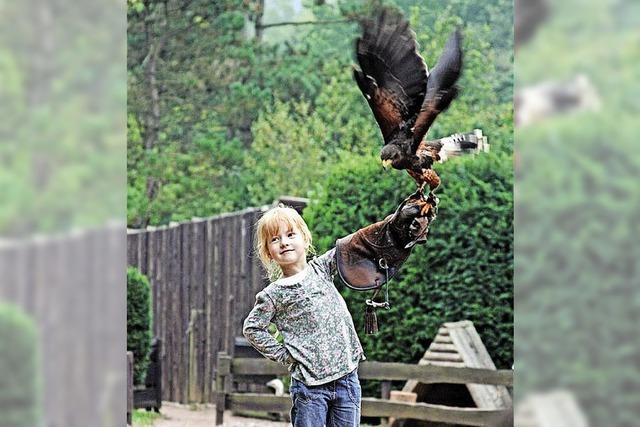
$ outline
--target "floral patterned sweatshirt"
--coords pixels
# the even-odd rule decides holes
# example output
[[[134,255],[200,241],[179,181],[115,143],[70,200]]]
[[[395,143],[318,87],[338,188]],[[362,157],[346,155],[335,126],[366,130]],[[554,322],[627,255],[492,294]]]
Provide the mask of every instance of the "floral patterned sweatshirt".
[[[344,300],[335,287],[332,279],[336,272],[335,249],[331,249],[321,256],[310,261],[304,270],[292,276],[280,279],[272,283],[256,295],[256,303],[244,322],[243,333],[249,342],[264,356],[287,366],[292,376],[308,385],[317,385],[326,383],[352,372],[365,357],[350,314]],[[282,335],[285,343],[281,344],[268,332],[269,323],[274,323]]]

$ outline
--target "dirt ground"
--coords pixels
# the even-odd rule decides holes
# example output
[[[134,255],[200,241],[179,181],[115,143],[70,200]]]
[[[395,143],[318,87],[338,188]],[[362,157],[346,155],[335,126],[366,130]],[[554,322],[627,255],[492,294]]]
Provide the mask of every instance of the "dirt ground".
[[[156,427],[215,427],[215,405],[199,405],[196,407],[167,402],[163,402],[161,410],[162,418],[156,421],[153,426]],[[277,422],[253,418],[248,418],[236,416],[232,416],[231,412],[227,411],[224,416],[224,427],[279,427],[290,426],[290,424],[285,422]]]

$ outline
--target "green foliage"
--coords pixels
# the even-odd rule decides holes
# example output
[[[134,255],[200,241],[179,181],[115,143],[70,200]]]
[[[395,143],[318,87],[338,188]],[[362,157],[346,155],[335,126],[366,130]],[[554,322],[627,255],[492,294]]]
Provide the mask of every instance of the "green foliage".
[[[242,29],[235,20],[243,13],[253,20],[256,2],[223,1],[210,11],[205,1],[197,0],[184,7],[168,7],[172,11],[166,24],[158,10],[141,11],[137,2],[129,2],[129,143],[128,224],[135,227],[212,214],[268,202],[283,194],[312,197],[329,169],[349,156],[376,154],[381,146],[381,136],[370,110],[352,78],[353,42],[360,30],[355,22],[283,28],[275,37],[268,36],[276,29],[266,29],[263,41],[250,35],[251,21]],[[481,3],[461,0],[435,8],[413,1],[399,2],[403,11],[411,20],[427,62],[433,65],[451,31],[461,25],[465,34],[465,67],[461,83],[462,95],[436,123],[429,136],[434,138],[479,127],[490,137],[493,151],[511,151],[512,87],[511,40],[502,36],[511,33],[511,4],[501,0]],[[153,148],[144,148],[145,137],[149,134],[149,83],[144,69],[150,46],[145,35],[145,22],[151,23],[159,35],[173,31],[179,35],[168,40],[156,75],[160,90],[160,130],[158,143]],[[367,2],[341,1],[338,6],[326,5],[296,12],[311,19],[338,20],[362,15],[372,5]],[[151,181],[156,191],[148,190]]]
[[[235,208],[246,203],[244,184],[239,174],[245,147],[249,144],[251,124],[270,97],[269,92],[260,85],[260,79],[253,79],[256,55],[262,48],[244,37],[244,15],[247,6],[237,1],[208,2],[197,0],[185,5],[174,1],[166,2],[167,11],[162,3],[150,3],[148,8],[141,8],[134,2],[129,4],[128,61],[129,92],[128,103],[129,116],[128,225],[139,227],[189,218],[196,215],[204,216]],[[163,46],[157,58],[154,77],[159,95],[157,105],[153,102],[149,65],[157,45]],[[155,125],[152,119],[156,107],[160,114]]]
[[[15,306],[0,302],[0,373],[0,411],[2,415],[2,425],[20,427],[29,427],[41,425],[41,381],[36,327],[33,320]]]
[[[325,155],[321,143],[327,131],[326,125],[314,114],[310,114],[308,103],[302,102],[293,105],[293,112],[288,105],[276,102],[273,111],[269,111],[257,121],[253,128],[254,142],[251,155],[246,158],[246,167],[255,171],[255,181],[249,185],[252,204],[270,203],[280,194],[298,194],[305,189],[310,189],[324,174],[320,166]]]
[[[376,151],[380,144],[380,136],[374,121],[370,119],[368,108],[357,88],[352,82],[349,74],[333,61],[325,67],[334,69],[339,77],[331,77],[317,96],[315,109],[306,101],[283,103],[278,101],[257,120],[252,128],[254,141],[249,154],[245,159],[245,169],[252,172],[248,188],[253,205],[269,203],[282,194],[312,197],[318,186],[326,178],[326,170],[346,156]]]
[[[426,244],[416,247],[398,275],[390,283],[391,310],[378,312],[382,331],[376,336],[359,335],[370,360],[405,362],[418,362],[442,323],[467,319],[473,321],[491,356],[499,368],[510,368],[513,362],[513,319],[512,268],[513,246],[512,211],[513,207],[511,155],[494,153],[453,160],[437,167],[443,183],[438,193],[440,199],[439,216],[433,224]],[[398,171],[383,172],[374,158],[353,158],[329,170],[326,188],[305,211],[305,218],[316,239],[315,244],[321,253],[334,245],[336,239],[378,220],[393,212],[402,199],[413,190],[414,185]],[[346,289],[342,292],[353,316],[358,331],[363,331],[364,300],[371,295]]]
[[[629,13],[635,2],[602,1],[576,14],[568,12],[579,5],[574,1],[556,3],[553,13],[563,19],[551,19],[520,55],[518,76],[521,84],[537,83],[541,76],[555,80],[569,79],[579,73],[588,76],[601,98],[602,109],[598,112],[583,112],[559,115],[534,126],[518,130],[517,175],[518,203],[516,213],[516,296],[518,303],[518,321],[516,325],[517,377],[516,397],[521,398],[532,392],[554,388],[568,389],[575,394],[593,425],[630,426],[637,424],[638,395],[622,392],[640,381],[636,366],[640,353],[635,342],[639,306],[637,261],[640,253],[636,240],[640,202],[637,181],[640,170],[640,159],[637,148],[637,118],[640,108],[636,78],[640,69],[637,59],[638,16]],[[539,62],[540,57],[557,57],[561,60]]]
[[[3,3],[0,22],[0,73],[2,80],[0,91],[0,132],[3,142],[0,147],[0,234],[7,236],[21,236],[33,233],[47,233],[63,231],[73,227],[90,227],[120,216],[125,208],[122,194],[113,190],[124,185],[124,147],[122,135],[122,107],[126,97],[122,63],[124,58],[121,40],[114,41],[114,28],[120,28],[122,17],[118,6],[101,8],[100,19],[89,18],[93,5],[81,7],[67,0],[45,2],[38,8],[54,25],[34,24],[33,6],[25,3]],[[42,37],[43,32],[47,33],[46,42]]]
[[[635,149],[636,142],[631,130],[637,123],[635,115],[620,111],[603,114],[589,114],[556,120],[522,136],[522,146],[518,154],[523,164],[518,183],[520,195],[516,213],[518,234],[515,242],[518,313],[517,335],[518,369],[523,369],[518,378],[518,396],[552,387],[573,390],[595,425],[626,426],[634,425],[638,399],[618,397],[617,392],[640,380],[637,371],[633,370],[640,354],[631,337],[636,335],[638,302],[636,265],[640,252],[633,236],[637,235],[637,219],[640,214],[637,178],[640,168],[640,157]],[[605,146],[602,141],[616,141]]]
[[[148,411],[145,409],[136,409],[132,414],[132,423],[133,427],[142,427],[153,426],[156,421],[162,418],[162,415],[153,411]]]
[[[149,353],[151,345],[151,292],[149,282],[147,278],[135,268],[129,267],[127,270],[127,351],[132,351],[134,356],[134,384],[143,384],[145,379],[146,371],[149,361]]]
[[[236,139],[228,141],[219,130],[212,128],[193,135],[194,140],[187,151],[177,143],[169,143],[162,147],[156,147],[150,150],[144,150],[137,144],[130,146],[128,161],[130,166],[128,170],[129,189],[128,194],[128,222],[131,226],[142,227],[148,222],[152,224],[161,224],[173,221],[187,220],[195,216],[207,216],[213,212],[228,211],[232,210],[246,198],[240,174],[241,161],[241,142]],[[139,127],[135,118],[129,116],[130,141],[138,141]],[[147,192],[147,181],[150,177],[158,184],[154,196],[151,200]],[[226,192],[221,192],[220,188],[225,188]]]

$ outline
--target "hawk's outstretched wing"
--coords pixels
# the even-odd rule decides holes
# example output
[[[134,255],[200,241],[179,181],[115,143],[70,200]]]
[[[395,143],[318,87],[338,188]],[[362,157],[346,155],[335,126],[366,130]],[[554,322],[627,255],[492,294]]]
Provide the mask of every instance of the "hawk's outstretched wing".
[[[413,151],[415,151],[435,119],[437,115],[448,108],[452,100],[455,99],[458,93],[458,89],[455,84],[461,74],[462,66],[461,34],[459,30],[451,35],[436,65],[428,76],[426,92],[422,106],[414,125],[413,132]]]
[[[422,58],[417,51],[418,47],[415,37],[406,20],[398,13],[385,9],[376,18],[362,22],[363,35],[356,40],[356,54],[360,69],[354,69],[354,74],[357,84],[367,100],[381,129],[384,140],[387,144],[391,136],[405,123],[413,119],[422,104],[427,86],[427,68]]]

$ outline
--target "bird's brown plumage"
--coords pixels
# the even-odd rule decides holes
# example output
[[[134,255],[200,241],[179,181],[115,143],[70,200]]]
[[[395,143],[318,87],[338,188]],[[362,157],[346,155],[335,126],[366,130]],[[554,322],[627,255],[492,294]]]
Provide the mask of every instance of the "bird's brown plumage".
[[[390,162],[395,169],[406,169],[415,180],[421,191],[426,184],[433,190],[439,183],[439,179],[431,167],[438,158],[438,148],[422,140],[438,114],[447,108],[459,92],[455,84],[460,75],[462,66],[461,35],[458,30],[450,37],[438,62],[430,74],[423,59],[418,52],[418,45],[407,21],[398,13],[384,8],[376,17],[362,22],[362,36],[356,40],[356,57],[360,68],[354,68],[354,77],[371,108],[382,133],[385,145],[381,151],[381,160]]]

